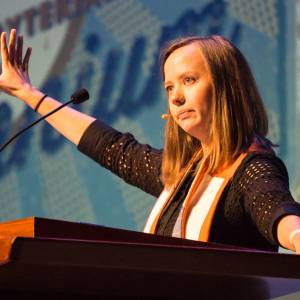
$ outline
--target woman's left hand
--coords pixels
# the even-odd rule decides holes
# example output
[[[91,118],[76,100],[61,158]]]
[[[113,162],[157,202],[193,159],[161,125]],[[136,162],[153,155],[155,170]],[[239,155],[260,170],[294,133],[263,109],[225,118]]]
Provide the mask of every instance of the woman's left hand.
[[[28,48],[25,55],[23,60],[23,36],[17,36],[15,29],[12,29],[10,34],[8,46],[6,40],[6,32],[2,32],[1,37],[1,48],[2,70],[0,77],[0,90],[22,99],[27,89],[31,87],[30,78],[29,79],[28,69],[31,52],[31,47]]]

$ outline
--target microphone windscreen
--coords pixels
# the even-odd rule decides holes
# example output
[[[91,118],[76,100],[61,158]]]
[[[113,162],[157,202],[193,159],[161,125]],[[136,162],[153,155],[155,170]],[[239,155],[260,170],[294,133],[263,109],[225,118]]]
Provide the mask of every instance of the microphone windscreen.
[[[83,102],[89,99],[89,95],[88,91],[84,88],[81,89],[73,93],[70,98],[71,98],[72,102],[76,104],[82,103]]]

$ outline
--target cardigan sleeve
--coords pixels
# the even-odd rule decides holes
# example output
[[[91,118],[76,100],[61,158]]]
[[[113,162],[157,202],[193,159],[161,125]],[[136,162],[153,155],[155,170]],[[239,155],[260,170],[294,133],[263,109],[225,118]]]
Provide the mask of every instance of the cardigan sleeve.
[[[160,177],[162,158],[162,150],[155,149],[146,144],[141,144],[137,142],[133,135],[126,133],[122,133],[116,130],[99,120],[96,120],[87,128],[79,142],[78,147],[79,151],[80,151],[104,167],[120,177],[128,183],[135,186],[156,197],[161,193],[163,186]]]
[[[273,244],[279,245],[277,237],[277,225],[281,218],[290,214],[300,216],[300,204],[295,201],[292,196],[289,189],[289,182],[287,170],[281,160],[273,155],[265,155],[261,156],[255,156],[248,161],[243,171],[238,178],[238,187],[242,195],[242,206],[246,213],[252,220],[262,235]]]

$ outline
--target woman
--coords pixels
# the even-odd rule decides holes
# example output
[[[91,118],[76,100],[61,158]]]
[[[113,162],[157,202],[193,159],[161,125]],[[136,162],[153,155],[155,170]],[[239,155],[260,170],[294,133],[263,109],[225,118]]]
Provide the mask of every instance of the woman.
[[[164,51],[162,57],[162,69],[169,107],[167,118],[164,152],[137,143],[131,134],[122,134],[99,121],[91,117],[67,107],[46,119],[50,124],[76,145],[83,152],[130,183],[151,194],[159,197],[149,217],[145,228],[146,232],[199,240],[218,242],[260,249],[276,251],[278,245],[300,253],[300,208],[290,194],[288,186],[288,176],[284,165],[275,155],[272,149],[272,145],[265,137],[267,133],[267,116],[250,70],[242,54],[227,40],[217,35],[206,38],[193,37],[174,41]],[[16,37],[16,31],[12,29],[7,48],[6,33],[1,34],[2,73],[0,79],[0,89],[22,100],[28,105],[43,115],[61,105],[58,101],[47,96],[31,85],[28,74],[28,67],[31,49],[22,57],[22,36]]]

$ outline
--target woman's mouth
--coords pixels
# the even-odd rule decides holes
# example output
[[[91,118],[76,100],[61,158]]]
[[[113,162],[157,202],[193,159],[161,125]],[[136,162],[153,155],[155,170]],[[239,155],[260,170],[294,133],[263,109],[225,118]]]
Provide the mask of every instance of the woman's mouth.
[[[177,114],[177,119],[182,120],[188,118],[193,110],[189,109],[181,111]]]

